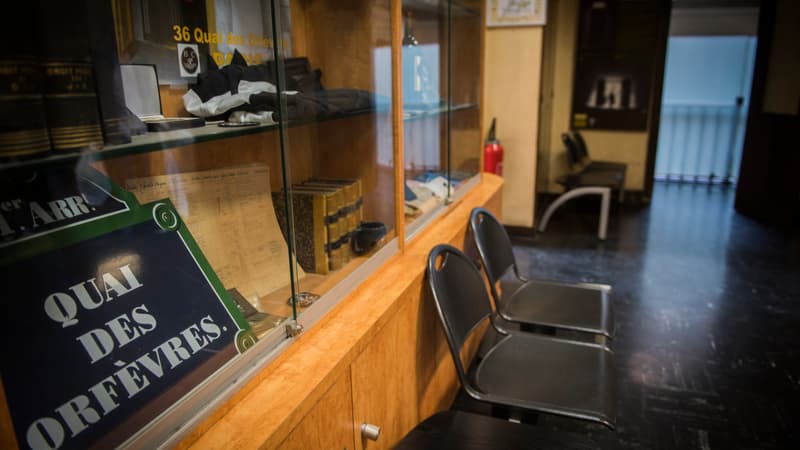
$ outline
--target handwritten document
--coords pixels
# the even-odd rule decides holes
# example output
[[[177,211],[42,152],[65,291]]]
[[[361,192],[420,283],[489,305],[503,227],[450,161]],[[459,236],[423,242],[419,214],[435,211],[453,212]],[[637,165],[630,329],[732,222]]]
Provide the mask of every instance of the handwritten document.
[[[269,167],[263,164],[197,172],[189,172],[127,180],[126,186],[142,204],[169,197],[226,289],[236,288],[251,302],[289,284],[288,248],[276,218],[270,190]],[[299,277],[305,276],[301,268],[296,265]]]

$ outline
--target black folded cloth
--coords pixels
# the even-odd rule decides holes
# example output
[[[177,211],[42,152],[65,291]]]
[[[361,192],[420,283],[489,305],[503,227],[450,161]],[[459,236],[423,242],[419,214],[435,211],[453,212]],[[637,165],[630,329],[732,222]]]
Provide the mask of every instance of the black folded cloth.
[[[230,64],[221,68],[217,66],[213,59],[209,57],[207,64],[208,71],[198,77],[198,84],[192,87],[204,103],[216,96],[230,92],[234,94],[238,93],[238,86],[241,80],[256,82],[262,80],[276,85],[276,73],[274,61],[268,61],[263,64],[255,65],[248,65],[241,54],[236,49]],[[296,57],[283,60],[284,90],[307,92],[315,92],[323,89],[321,82],[322,73],[319,69],[311,70],[309,60],[304,57]]]
[[[287,120],[301,120],[330,118],[361,111],[369,111],[375,109],[375,99],[373,94],[367,91],[351,89],[328,89],[310,93],[299,93],[291,95],[284,95],[286,102],[286,110],[282,112]],[[270,111],[278,112],[278,95],[273,93],[259,93],[250,96],[250,103],[235,109],[251,112]],[[272,117],[277,119],[277,114]]]
[[[330,118],[350,113],[375,109],[375,96],[371,92],[352,89],[325,89],[322,84],[322,73],[320,69],[312,70],[308,58],[302,57],[286,58],[281,67],[284,75],[281,89],[298,93],[285,95],[287,107],[283,114],[287,120],[302,120]],[[208,72],[198,77],[198,84],[192,88],[205,103],[212,98],[226,93],[237,94],[240,81],[266,81],[275,85],[275,61],[268,61],[264,64],[248,66],[245,60],[237,49],[230,64],[219,69],[212,59],[207,62]],[[278,120],[278,94],[265,92],[251,95],[248,104],[239,106],[207,120],[225,120],[233,111],[261,112],[266,111],[274,111],[273,118]]]

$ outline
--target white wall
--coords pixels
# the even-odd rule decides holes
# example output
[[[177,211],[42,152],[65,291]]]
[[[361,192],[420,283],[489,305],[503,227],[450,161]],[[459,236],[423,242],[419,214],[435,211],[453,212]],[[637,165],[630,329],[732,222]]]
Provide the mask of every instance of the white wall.
[[[676,103],[685,104],[722,104],[729,105],[734,103],[737,96],[749,96],[754,64],[756,38],[749,36],[678,36],[669,38],[664,80],[663,103],[668,104]]]

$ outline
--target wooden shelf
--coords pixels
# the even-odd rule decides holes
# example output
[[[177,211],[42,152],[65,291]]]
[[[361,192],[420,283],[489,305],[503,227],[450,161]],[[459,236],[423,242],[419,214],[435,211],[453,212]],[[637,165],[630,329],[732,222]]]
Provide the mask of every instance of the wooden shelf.
[[[403,120],[406,121],[416,120],[430,117],[434,117],[447,114],[448,110],[452,113],[453,112],[472,110],[477,110],[479,106],[476,104],[462,104],[449,107],[445,106],[437,106],[426,109],[404,109],[403,116]]]
[[[369,259],[373,254],[354,257],[341,268],[324,275],[312,273],[307,273],[298,282],[296,288],[299,292],[310,292],[322,296],[330,291]],[[293,307],[287,302],[291,295],[291,287],[287,285],[259,298],[259,310],[272,315],[284,317],[289,320],[293,315]],[[395,237],[394,231],[390,231],[384,241],[388,242]],[[307,308],[297,305],[297,313],[299,317]],[[260,338],[271,330],[264,330],[259,337]]]
[[[448,5],[446,0],[403,0],[403,10],[430,15],[446,15]],[[451,14],[454,16],[481,16],[480,4],[473,1],[451,1]]]
[[[320,444],[290,446],[293,439],[302,440],[304,429],[298,427],[343,372],[364,375],[363,367],[373,370],[378,375],[402,379],[403,386],[413,386],[413,398],[408,401],[394,390],[385,388],[386,384],[355,383],[356,389],[382,393],[373,398],[386,399],[374,413],[413,423],[451,404],[458,385],[443,335],[435,318],[435,306],[426,294],[425,273],[427,254],[434,245],[445,242],[460,246],[464,242],[470,210],[478,205],[499,213],[502,178],[487,174],[475,188],[453,204],[449,213],[441,216],[411,242],[404,253],[397,256],[344,298],[338,307],[325,317],[322,323],[308,331],[275,362],[252,379],[181,442],[177,448],[310,448]],[[408,361],[407,370],[395,370],[396,366],[370,364],[374,359],[359,360],[364,351],[376,342],[370,353],[389,354],[392,360]],[[390,347],[384,345],[382,330],[393,329],[398,323],[403,326]],[[385,430],[381,437],[387,448],[397,442],[406,430],[394,430],[393,434]],[[379,422],[388,430],[399,427],[387,421]],[[360,424],[364,417],[354,416],[353,423]],[[333,409],[327,410],[323,401],[323,410],[328,416]],[[263,405],[280,405],[279,409]]]
[[[390,106],[378,99],[373,107],[318,119],[289,121],[238,128],[222,128],[214,121],[199,128],[149,133],[133,137],[130,143],[74,153],[56,153],[0,162],[0,175],[88,164],[123,189],[128,181],[259,165],[270,169],[259,192],[278,192],[287,185],[316,177],[361,179],[364,220],[384,222],[389,230],[379,254],[353,258],[341,268],[324,275],[307,273],[293,285],[286,273],[265,288],[246,289],[241,281],[231,282],[268,317],[258,331],[263,343],[206,380],[193,373],[180,383],[194,383],[192,395],[182,398],[150,424],[143,425],[147,414],[140,412],[109,436],[139,427],[133,446],[277,448],[359,447],[357,426],[375,412],[401,419],[377,418],[384,428],[381,446],[391,446],[411,423],[450,404],[458,385],[425,283],[425,258],[431,246],[442,242],[463,245],[469,211],[479,205],[500,213],[502,178],[477,174],[461,187],[451,203],[420,219],[412,237],[406,232],[403,199],[405,169],[404,149],[438,149],[439,157],[430,163],[454,173],[470,155],[479,161],[483,0],[406,0],[398,2],[349,0],[286,0],[278,11],[284,32],[262,36],[273,45],[290,44],[285,53],[307,58],[311,67],[320,69],[325,87],[377,92],[391,99]],[[442,101],[429,108],[403,108],[402,51],[403,10],[410,10],[409,25],[421,42],[439,45],[439,56],[429,64],[437,75]],[[140,50],[141,40],[129,33],[142,14],[123,1],[114,12],[118,51],[123,59],[149,61],[150,47]],[[312,423],[328,437],[344,429],[345,445],[327,445],[328,440],[302,445],[291,436],[310,435],[299,423]],[[160,90],[165,115],[186,115],[180,98],[189,86],[182,84]],[[295,308],[287,301],[293,293],[305,291],[323,296],[315,308]],[[18,446],[7,406],[0,422],[2,448]],[[217,234],[217,245],[227,251],[244,234],[234,234],[230,227]],[[306,330],[298,337],[286,337],[282,326],[297,314]],[[198,18],[210,30],[220,23],[209,5]],[[185,190],[171,189],[164,197],[186,202]],[[217,198],[217,208],[201,210],[208,217],[231,205]],[[283,258],[269,256],[284,269],[290,267],[290,248]],[[336,382],[338,402],[322,403]],[[207,259],[213,270],[222,275],[225,265]],[[209,45],[209,52],[225,53],[227,47]],[[239,251],[225,256],[248,263]],[[197,238],[197,246],[209,255],[208,247]],[[242,215],[244,225],[251,225],[251,215]],[[347,414],[343,416],[328,414],[330,408]],[[7,405],[0,389],[0,405]],[[310,415],[315,408],[325,414]]]
[[[131,142],[126,144],[106,146],[98,150],[50,155],[42,157],[18,160],[0,164],[0,171],[10,169],[27,167],[48,166],[69,163],[82,159],[93,161],[107,160],[119,157],[159,151],[206,142],[274,131],[280,127],[278,123],[235,128],[220,127],[218,122],[211,122],[202,127],[161,132],[149,132],[143,135],[133,136]],[[290,121],[287,127],[294,127],[335,120],[384,112],[388,112],[388,109],[376,108],[345,113],[320,119],[314,119]]]

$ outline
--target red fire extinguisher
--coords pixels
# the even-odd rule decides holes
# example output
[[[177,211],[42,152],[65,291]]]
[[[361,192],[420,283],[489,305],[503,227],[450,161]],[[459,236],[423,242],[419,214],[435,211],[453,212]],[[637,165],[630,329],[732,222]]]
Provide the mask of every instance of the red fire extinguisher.
[[[496,174],[497,175],[502,176],[503,168],[503,148],[500,142],[496,137],[496,118],[493,118],[487,141],[486,141],[483,154],[484,158],[484,171]]]

